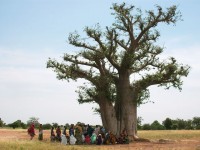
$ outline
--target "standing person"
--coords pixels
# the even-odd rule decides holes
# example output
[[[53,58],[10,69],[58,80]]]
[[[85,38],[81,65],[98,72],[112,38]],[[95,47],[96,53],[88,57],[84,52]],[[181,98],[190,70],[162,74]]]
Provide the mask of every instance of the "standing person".
[[[63,133],[66,137],[66,129],[67,129],[65,125],[64,128],[62,135]]]
[[[51,129],[51,136],[50,137],[51,141],[55,141],[55,137],[54,128],[53,126]]]
[[[56,130],[56,137],[58,141],[61,141],[61,130],[59,125]]]
[[[69,136],[73,135],[74,137],[74,124],[71,124],[71,126],[69,130]]]
[[[87,134],[87,125],[84,124],[82,128],[83,128],[83,132],[84,138]]]
[[[94,130],[94,134],[95,132],[96,136],[98,136],[100,131],[100,128],[97,124]]]
[[[28,129],[28,133],[30,136],[30,140],[32,140],[35,135],[35,131],[34,127],[35,127],[33,123],[32,123]]]
[[[88,124],[87,132],[89,135],[91,137],[93,133],[94,129]]]
[[[75,128],[75,138],[77,139],[76,144],[82,144],[83,143],[82,140],[82,127],[80,125],[76,125]]]
[[[39,134],[38,138],[39,140],[43,140],[43,128],[41,123],[39,126]]]

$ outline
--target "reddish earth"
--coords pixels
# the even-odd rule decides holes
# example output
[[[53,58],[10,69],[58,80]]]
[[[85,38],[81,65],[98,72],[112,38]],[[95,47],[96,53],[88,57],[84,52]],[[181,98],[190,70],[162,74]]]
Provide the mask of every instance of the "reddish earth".
[[[149,142],[145,142],[139,141],[124,145],[102,145],[101,147],[102,149],[119,150],[124,150],[129,149],[129,150],[133,149],[142,150],[156,150],[154,149],[161,150],[200,150],[200,139],[192,139],[188,140],[157,140]],[[26,131],[27,130],[20,130],[4,129],[0,129],[0,141],[3,140],[29,140],[29,137]],[[44,133],[44,141],[49,141],[49,135],[50,131],[45,130]],[[33,138],[35,139],[33,140],[37,140],[37,136]]]

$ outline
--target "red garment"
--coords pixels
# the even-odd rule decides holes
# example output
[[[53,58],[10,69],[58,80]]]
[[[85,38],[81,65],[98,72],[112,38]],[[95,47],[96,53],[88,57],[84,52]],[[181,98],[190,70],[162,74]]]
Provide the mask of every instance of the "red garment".
[[[28,133],[30,136],[34,136],[35,134],[34,124],[33,124],[29,127],[28,132]]]
[[[90,139],[89,135],[86,135],[85,139],[85,143],[90,144]]]
[[[59,128],[57,128],[56,131],[57,136],[61,136],[61,129]]]

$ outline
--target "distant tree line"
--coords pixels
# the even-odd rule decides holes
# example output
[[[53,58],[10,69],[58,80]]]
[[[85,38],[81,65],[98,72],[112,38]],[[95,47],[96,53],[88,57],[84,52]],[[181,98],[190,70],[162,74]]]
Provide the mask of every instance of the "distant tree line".
[[[27,129],[30,125],[30,124],[34,123],[35,127],[35,128],[39,128],[40,122],[39,123],[39,118],[35,117],[30,117],[28,121],[25,123],[20,120],[17,120],[12,123],[8,124],[4,123],[4,122],[0,117],[0,127],[9,127],[14,129],[18,128]],[[65,125],[60,125],[57,123],[46,123],[44,124],[43,125],[43,129],[51,129],[52,125],[55,129],[58,126],[65,126],[69,129],[70,128],[70,124],[66,123]],[[80,123],[79,121],[78,123]]]
[[[142,124],[142,117],[138,117],[138,121],[137,126],[138,130],[200,130],[200,117],[193,117],[193,119],[186,120],[182,119],[178,119],[172,120],[174,119],[167,118],[161,123],[158,121],[156,120],[152,122],[154,123],[148,123]],[[32,117],[25,123],[20,120],[17,120],[12,123],[8,124],[4,123],[4,122],[0,117],[0,127],[10,127],[14,129],[17,128],[27,129],[31,123],[34,123],[36,128],[38,128],[40,123],[39,122],[39,118],[33,117]],[[67,123],[64,125],[60,125],[57,123],[46,123],[44,124],[43,125],[43,129],[51,129],[52,126],[56,128],[58,126],[66,126],[69,130],[70,125],[71,124]],[[79,124],[80,124],[80,122],[76,123]]]
[[[17,128],[27,129],[30,125],[30,124],[34,123],[36,128],[38,128],[40,123],[39,122],[39,118],[34,117],[30,117],[30,119],[25,123],[20,120],[17,120],[12,123],[8,124],[4,123],[4,121],[0,119],[0,127],[10,127],[14,129]],[[43,128],[46,129],[51,129],[52,125],[49,123],[45,123],[47,124],[43,124]]]
[[[162,124],[156,120],[152,123],[147,123],[142,125],[141,122],[142,122],[142,118],[140,116],[138,119],[138,122],[137,126],[138,130],[200,130],[200,117],[193,117],[193,119],[183,120],[185,119],[178,119],[172,120],[174,119],[166,118],[163,122],[162,120]]]

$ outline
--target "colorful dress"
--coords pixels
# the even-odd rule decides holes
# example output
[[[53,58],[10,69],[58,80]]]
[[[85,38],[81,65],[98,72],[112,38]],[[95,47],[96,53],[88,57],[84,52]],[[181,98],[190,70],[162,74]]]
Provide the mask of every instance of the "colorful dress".
[[[85,137],[85,142],[86,144],[90,144],[90,137],[91,136],[87,135]]]
[[[32,124],[28,129],[28,134],[30,135],[31,139],[32,140],[35,135],[34,124]]]
[[[80,126],[76,126],[75,131],[75,138],[77,139],[76,144],[82,144],[82,128]]]

